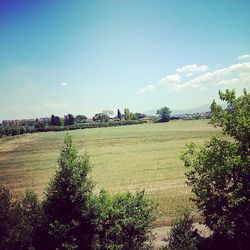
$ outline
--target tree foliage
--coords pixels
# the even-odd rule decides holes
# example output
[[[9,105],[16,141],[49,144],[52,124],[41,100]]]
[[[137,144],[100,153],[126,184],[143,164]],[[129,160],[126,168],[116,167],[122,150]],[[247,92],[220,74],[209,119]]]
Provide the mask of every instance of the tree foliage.
[[[77,115],[75,118],[75,124],[81,124],[86,122],[87,118],[86,116],[82,115]]]
[[[158,111],[157,109],[157,114],[160,116],[162,121],[165,122],[169,121],[170,120],[170,116],[171,112],[169,108],[167,107],[164,107],[160,108]]]
[[[117,116],[120,121],[122,118],[122,116],[120,110],[118,108],[117,112]]]
[[[94,121],[97,122],[108,122],[110,118],[107,114],[101,113],[97,113],[93,118]]]
[[[87,177],[90,170],[89,160],[87,155],[79,156],[70,136],[65,136],[65,144],[58,159],[59,167],[47,190],[44,206],[45,215],[48,223],[48,227],[50,238],[50,245],[53,249],[60,248],[60,249],[66,246],[74,248],[86,246],[90,246],[91,242],[90,233],[91,227],[88,215],[88,205],[92,190],[93,185],[91,180]]]
[[[73,125],[74,123],[74,116],[71,114],[67,114],[69,115],[65,115],[64,118],[64,125]]]
[[[211,123],[222,128],[225,133],[234,138],[234,140],[226,140],[218,138],[213,138],[200,149],[192,143],[187,150],[182,156],[184,163],[188,170],[187,174],[188,183],[190,184],[195,195],[194,201],[204,217],[206,225],[210,227],[214,232],[214,237],[222,241],[228,242],[238,249],[244,249],[250,242],[250,160],[249,152],[250,118],[250,94],[245,90],[242,96],[236,97],[235,92],[227,90],[225,93],[219,92],[221,100],[226,101],[229,106],[224,110],[214,102],[211,106],[212,114]]]
[[[109,195],[106,191],[102,191],[99,196],[95,196],[92,209],[91,210],[93,214],[92,218],[96,218],[93,221],[95,230],[93,238],[92,249],[129,249],[134,250],[147,248],[151,244],[153,237],[152,231],[153,211],[155,207],[150,200],[146,198],[144,192],[137,192],[134,194],[130,193],[122,194],[117,194],[114,196]]]
[[[129,109],[127,108],[125,108],[124,111],[124,119],[127,120],[131,119],[131,114]]]
[[[223,108],[214,101],[211,106],[212,115],[211,119],[211,123],[222,128],[225,133],[231,136],[244,148],[241,149],[249,153],[250,141],[250,94],[244,89],[243,95],[236,98],[235,91],[226,90],[226,92],[224,93],[220,91],[219,94],[221,100],[227,102],[227,108],[223,110]]]
[[[33,191],[27,190],[21,200],[14,200],[9,190],[3,187],[0,187],[0,249],[7,250],[14,249],[31,249],[38,241],[40,236],[38,233],[38,229],[42,220],[42,210],[41,203],[38,201],[37,196]]]
[[[185,211],[181,217],[176,219],[172,224],[169,236],[169,240],[168,245],[165,250],[197,250],[198,248],[198,232],[193,227],[193,219],[190,215],[189,212]]]
[[[55,126],[61,126],[61,122],[60,117],[53,115],[51,115],[50,124],[50,125]]]

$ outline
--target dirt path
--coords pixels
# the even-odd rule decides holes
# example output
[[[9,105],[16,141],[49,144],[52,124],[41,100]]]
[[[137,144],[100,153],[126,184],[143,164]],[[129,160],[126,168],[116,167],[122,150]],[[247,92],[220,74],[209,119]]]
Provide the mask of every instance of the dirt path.
[[[169,237],[170,227],[168,226],[164,226],[166,227],[160,227],[153,229],[153,233],[155,234],[156,238],[154,242],[154,248],[155,250],[159,249],[167,244],[164,240],[165,238],[167,241],[168,235]],[[200,235],[204,237],[208,237],[212,234],[211,230],[208,229],[205,225],[197,223],[194,223],[194,228],[196,228],[200,234]]]

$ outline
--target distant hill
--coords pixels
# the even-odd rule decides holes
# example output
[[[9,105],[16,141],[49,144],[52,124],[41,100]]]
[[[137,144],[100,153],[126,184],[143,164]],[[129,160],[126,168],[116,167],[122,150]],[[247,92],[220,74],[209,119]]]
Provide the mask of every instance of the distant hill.
[[[188,109],[182,110],[175,110],[170,108],[171,112],[172,110],[171,114],[172,116],[174,115],[189,114],[194,113],[205,112],[210,111],[210,105],[212,104],[206,104],[204,105]],[[156,115],[157,110],[155,109],[156,110],[151,110],[143,112],[144,114],[149,115]]]

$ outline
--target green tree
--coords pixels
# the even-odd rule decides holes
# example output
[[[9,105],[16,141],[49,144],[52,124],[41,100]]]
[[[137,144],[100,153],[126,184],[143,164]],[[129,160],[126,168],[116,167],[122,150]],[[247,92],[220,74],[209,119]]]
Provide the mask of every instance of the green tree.
[[[70,136],[65,136],[65,144],[58,159],[59,167],[47,190],[46,197],[44,204],[44,210],[47,221],[47,226],[50,236],[49,243],[50,249],[72,249],[76,248],[87,249],[91,246],[91,228],[92,228],[89,217],[89,202],[92,192],[93,183],[88,177],[90,169],[89,159],[87,155],[79,156],[77,150],[73,144]]]
[[[157,114],[160,116],[161,120],[161,121],[166,122],[168,122],[170,120],[170,116],[171,112],[169,108],[167,107],[164,107],[160,108],[158,111],[157,109]]]
[[[234,138],[234,140],[225,140],[218,138],[213,138],[203,147],[199,149],[192,143],[187,150],[182,156],[184,163],[188,170],[186,174],[189,184],[195,194],[194,202],[205,218],[205,224],[214,231],[214,238],[221,242],[228,243],[228,245],[238,249],[245,249],[250,243],[250,157],[249,153],[250,133],[250,94],[245,90],[242,96],[236,97],[235,91],[227,90],[225,93],[219,92],[220,100],[227,102],[228,107],[225,110],[214,101],[211,106],[212,116],[211,123],[222,128],[225,133]]]
[[[69,115],[65,115],[64,118],[64,125],[73,125],[74,123],[74,116],[71,114],[67,114]]]
[[[95,116],[93,118],[94,121],[97,122],[108,122],[110,118],[108,115],[101,113],[97,113],[99,114],[95,114]]]
[[[118,108],[117,115],[118,119],[121,120],[122,118],[122,116],[120,110]]]
[[[57,116],[51,115],[50,124],[50,125],[55,126],[61,126],[61,121],[59,117]]]
[[[124,111],[124,116],[125,120],[129,120],[131,116],[130,110],[127,108],[125,108]]]
[[[87,119],[87,117],[83,115],[77,115],[75,118],[75,123],[78,124],[85,123]]]
[[[181,217],[176,219],[172,224],[169,236],[169,243],[167,247],[164,249],[173,250],[197,250],[198,248],[198,234],[197,230],[193,228],[193,219],[190,215],[189,212],[185,211]]]

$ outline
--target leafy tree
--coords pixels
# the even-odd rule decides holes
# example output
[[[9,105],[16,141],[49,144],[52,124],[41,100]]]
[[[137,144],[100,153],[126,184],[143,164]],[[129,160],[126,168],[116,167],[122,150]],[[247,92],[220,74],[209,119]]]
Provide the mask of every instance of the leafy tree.
[[[122,116],[120,110],[118,108],[117,115],[118,119],[121,120],[122,118]]]
[[[236,249],[246,249],[250,242],[250,157],[249,153],[250,133],[250,94],[245,90],[242,96],[236,97],[235,91],[227,90],[225,93],[219,92],[220,99],[227,102],[228,106],[225,110],[214,101],[211,106],[212,116],[211,123],[222,128],[225,133],[234,138],[234,140],[225,140],[218,138],[213,138],[200,149],[192,143],[187,150],[182,156],[184,163],[188,170],[186,174],[195,196],[194,201],[205,218],[205,224],[214,231],[214,238],[223,243]]]
[[[65,140],[65,144],[58,159],[59,167],[54,178],[52,180],[46,194],[46,199],[44,203],[44,209],[50,237],[49,244],[51,249],[61,248],[72,249],[76,248],[87,249],[91,244],[91,224],[89,220],[89,198],[90,200],[93,185],[91,180],[87,177],[90,169],[89,159],[87,155],[79,156],[70,136],[66,136]]]
[[[65,115],[64,118],[64,125],[73,125],[74,123],[74,116],[71,114],[67,114],[69,115]]]
[[[75,123],[78,124],[85,123],[87,119],[87,117],[83,115],[77,115],[75,118]]]
[[[59,117],[57,116],[51,115],[50,124],[53,126],[61,126],[61,121]]]
[[[124,111],[124,116],[125,120],[129,120],[131,118],[131,114],[129,109],[127,108],[125,108]]]
[[[97,113],[99,114],[95,114],[95,116],[93,118],[94,121],[97,122],[108,122],[110,118],[108,115],[101,113]]]
[[[167,107],[164,107],[160,108],[158,111],[157,109],[157,114],[161,117],[161,121],[166,122],[168,122],[170,120],[170,116],[171,112],[169,108]]]

